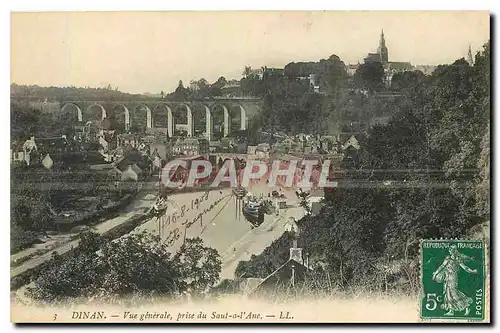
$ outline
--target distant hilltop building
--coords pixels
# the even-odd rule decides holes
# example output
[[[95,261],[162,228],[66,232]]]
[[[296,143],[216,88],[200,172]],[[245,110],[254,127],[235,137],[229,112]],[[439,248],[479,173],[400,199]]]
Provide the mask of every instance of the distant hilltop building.
[[[378,48],[376,53],[368,53],[364,60],[365,63],[380,62],[384,65],[384,67],[387,65],[388,61],[388,49],[385,44],[385,39],[384,34],[382,29],[382,31]]]
[[[428,65],[420,65],[414,66],[409,62],[401,62],[389,61],[389,53],[388,49],[386,45],[385,37],[383,29],[380,36],[379,45],[376,53],[368,53],[364,60],[365,64],[369,63],[373,63],[377,62],[382,64],[384,68],[385,74],[385,80],[388,87],[394,74],[409,71],[420,70],[426,75],[430,75],[434,70],[436,66]],[[350,64],[345,67],[349,76],[353,76],[361,64]]]
[[[425,75],[431,75],[434,71],[436,67],[437,66],[431,65],[415,65],[414,68],[415,71],[420,71]]]
[[[356,64],[348,64],[346,67],[346,69],[348,76],[354,76],[355,73],[358,68],[359,68],[360,64],[359,62]]]
[[[236,82],[236,83],[227,84],[222,87],[221,90],[222,96],[227,97],[235,97],[240,96],[242,95],[240,82]]]
[[[249,72],[245,75],[244,73],[245,77],[251,75],[255,76],[262,80],[265,74],[266,75],[282,75],[284,74],[284,70],[283,68],[279,68],[263,66],[264,67],[262,67],[258,69],[253,69],[249,68]]]
[[[384,69],[391,71],[391,70],[398,71],[406,71],[414,69],[410,62],[389,62],[388,49],[385,43],[385,38],[383,30],[382,30],[381,34],[378,48],[376,53],[368,53],[364,60],[365,63],[369,63],[378,62],[382,63]]]

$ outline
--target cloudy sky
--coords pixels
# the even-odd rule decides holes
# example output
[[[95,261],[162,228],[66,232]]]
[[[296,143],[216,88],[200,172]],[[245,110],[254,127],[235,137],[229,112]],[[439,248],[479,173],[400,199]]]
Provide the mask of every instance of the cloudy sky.
[[[345,63],[355,63],[362,60],[366,53],[376,51],[381,29],[384,28],[390,61],[409,61],[413,64],[435,64],[448,63],[466,55],[470,43],[475,53],[489,38],[489,14],[485,12],[175,12],[46,12],[42,13],[12,13],[11,18],[11,83],[65,86],[70,85],[100,87],[110,84],[128,93],[172,91],[181,79],[187,84],[190,80],[204,78],[213,83],[221,75],[229,79],[240,78],[245,64],[257,68],[263,65],[281,67],[292,61],[316,61],[336,53]]]

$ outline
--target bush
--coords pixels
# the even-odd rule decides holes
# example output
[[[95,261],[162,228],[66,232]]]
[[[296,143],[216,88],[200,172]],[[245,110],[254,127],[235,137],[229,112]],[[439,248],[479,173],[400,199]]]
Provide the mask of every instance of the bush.
[[[14,253],[29,247],[38,242],[39,241],[37,233],[30,231],[23,230],[22,228],[15,226],[11,227],[10,242],[11,253]]]

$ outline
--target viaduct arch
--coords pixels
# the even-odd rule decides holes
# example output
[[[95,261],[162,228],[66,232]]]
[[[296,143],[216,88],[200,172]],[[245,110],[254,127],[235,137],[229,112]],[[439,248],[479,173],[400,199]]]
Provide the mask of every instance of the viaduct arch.
[[[123,108],[124,121],[125,129],[127,132],[130,128],[130,113],[126,105],[121,103],[117,103],[119,104],[115,104],[112,109],[113,113],[114,113],[115,110],[120,107]],[[123,114],[119,114],[116,116],[120,116]]]
[[[68,104],[64,104],[61,109],[61,112],[65,112],[66,108],[70,106],[72,106],[76,108],[77,112],[77,118],[79,123],[83,122],[83,115],[81,110],[79,106],[73,103],[66,103]]]
[[[93,103],[86,108],[87,114],[91,112],[91,109],[95,106],[99,107],[101,110],[101,120],[105,119],[107,116],[105,108],[99,103],[95,102],[96,103]]]
[[[232,116],[236,116],[240,121],[239,130],[247,130],[249,121],[259,111],[262,100],[258,99],[219,99],[196,101],[118,101],[114,102],[98,101],[66,101],[60,102],[60,109],[62,113],[70,106],[76,107],[78,122],[80,123],[88,119],[92,108],[99,107],[101,111],[101,120],[109,116],[107,110],[114,114],[117,108],[122,108],[123,112],[118,113],[117,116],[124,117],[125,131],[128,131],[139,116],[139,108],[145,110],[145,124],[146,131],[155,129],[154,116],[156,109],[160,107],[166,109],[167,126],[164,130],[171,137],[174,135],[176,127],[174,113],[179,109],[183,109],[186,115],[187,120],[185,124],[188,138],[194,136],[194,117],[199,113],[194,106],[201,106],[201,112],[205,114],[205,137],[209,140],[213,139],[214,129],[214,114],[217,108],[222,109],[224,125],[223,126],[223,137],[229,136],[231,132],[231,128]],[[239,110],[235,112],[231,111]]]

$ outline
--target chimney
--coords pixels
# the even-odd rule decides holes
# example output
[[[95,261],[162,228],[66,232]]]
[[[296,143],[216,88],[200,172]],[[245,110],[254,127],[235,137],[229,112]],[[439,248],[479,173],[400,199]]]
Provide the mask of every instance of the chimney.
[[[302,248],[301,248],[294,247],[290,248],[290,260],[292,260],[292,259],[300,263],[300,264],[304,264],[302,254]]]

